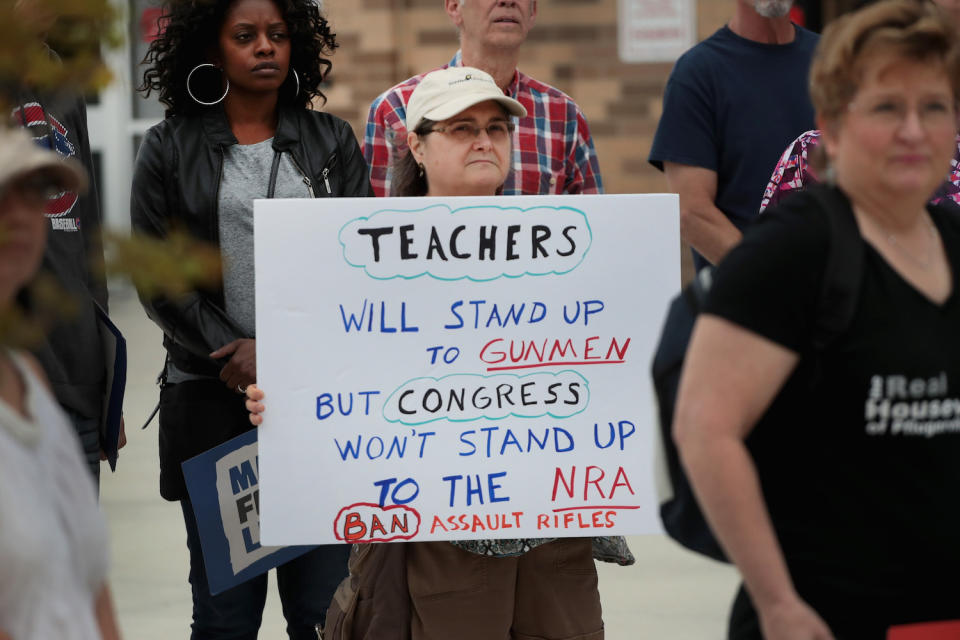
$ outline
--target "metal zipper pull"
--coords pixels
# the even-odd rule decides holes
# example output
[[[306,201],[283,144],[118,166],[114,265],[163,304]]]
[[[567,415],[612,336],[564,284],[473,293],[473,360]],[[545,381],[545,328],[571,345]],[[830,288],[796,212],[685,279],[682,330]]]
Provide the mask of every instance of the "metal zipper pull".
[[[330,168],[324,168],[322,172],[322,176],[324,180],[324,182],[328,195],[332,195],[332,191],[328,177],[330,172]]]
[[[307,174],[302,168],[300,164],[297,160],[294,154],[291,153],[289,157],[294,166],[301,175],[304,183],[307,186],[310,198],[314,198],[315,196],[314,190],[310,179]]]

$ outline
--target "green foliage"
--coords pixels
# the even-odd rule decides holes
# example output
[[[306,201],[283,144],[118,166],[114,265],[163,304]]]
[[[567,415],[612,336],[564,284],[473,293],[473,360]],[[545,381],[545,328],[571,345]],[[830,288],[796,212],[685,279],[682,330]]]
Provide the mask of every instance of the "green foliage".
[[[112,233],[105,233],[106,261],[104,267],[108,275],[129,277],[141,293],[148,298],[161,297],[174,299],[192,291],[214,288],[219,284],[221,276],[220,249],[181,232],[173,232],[165,240],[141,235],[134,236]],[[56,324],[70,320],[78,312],[78,303],[48,274],[40,273],[28,288],[28,308],[14,304],[0,311],[0,347],[31,349],[43,343],[45,337]],[[3,234],[0,228],[0,251],[3,250]]]
[[[220,281],[221,275],[220,253],[218,248],[194,238],[187,233],[175,231],[163,239],[142,235],[129,236],[113,233],[107,233],[104,240],[107,249],[105,267],[108,274],[128,276],[143,296],[150,298],[159,297],[175,298],[191,291],[216,287]]]
[[[42,344],[50,330],[60,322],[71,319],[78,313],[78,306],[71,296],[64,291],[55,278],[48,274],[40,273],[27,288],[26,296],[29,301],[29,308],[14,304],[0,312],[0,346],[23,349],[32,349]]]
[[[104,47],[111,48],[121,44],[122,27],[119,22],[120,12],[107,0],[1,0],[0,5],[0,86],[6,89],[0,98],[10,102],[9,89],[25,86],[52,92],[63,90],[86,94],[110,83],[111,75],[104,62],[101,53]],[[51,56],[48,41],[59,52],[60,58]]]
[[[102,57],[102,50],[121,44],[120,13],[110,0],[0,0],[0,112],[7,112],[16,99],[16,92],[25,86],[54,95],[60,92],[88,94],[108,85],[112,79]],[[185,233],[173,232],[166,239],[105,233],[106,273],[129,277],[144,296],[175,298],[191,291],[218,286],[221,275],[220,253],[216,247],[198,241]],[[0,311],[0,346],[26,348],[39,346],[53,327],[76,314],[79,307],[51,276],[42,274],[29,286],[27,307],[13,304]],[[0,227],[0,252],[6,236]]]

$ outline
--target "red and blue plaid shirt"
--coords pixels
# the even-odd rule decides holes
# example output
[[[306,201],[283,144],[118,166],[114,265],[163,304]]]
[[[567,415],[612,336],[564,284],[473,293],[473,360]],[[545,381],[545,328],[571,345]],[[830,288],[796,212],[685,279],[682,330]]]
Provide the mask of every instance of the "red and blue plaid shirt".
[[[526,108],[528,115],[518,120],[513,142],[513,169],[508,176],[502,190],[503,195],[516,195],[602,193],[602,184],[597,157],[585,117],[574,101],[561,91],[516,71],[513,80],[505,93],[517,100]],[[370,181],[376,195],[382,197],[390,195],[392,165],[397,154],[406,151],[405,107],[408,99],[425,74],[421,74],[396,85],[375,99],[370,108],[364,136],[363,153],[370,170]],[[463,65],[458,52],[446,67]]]
[[[777,164],[765,190],[760,209],[761,213],[769,207],[778,204],[788,195],[794,192],[803,190],[807,187],[819,181],[810,163],[809,156],[820,143],[820,130],[811,130],[800,135],[784,152]],[[960,206],[960,135],[958,135],[956,152],[945,180],[932,196],[931,203],[936,204],[941,202],[950,203]]]

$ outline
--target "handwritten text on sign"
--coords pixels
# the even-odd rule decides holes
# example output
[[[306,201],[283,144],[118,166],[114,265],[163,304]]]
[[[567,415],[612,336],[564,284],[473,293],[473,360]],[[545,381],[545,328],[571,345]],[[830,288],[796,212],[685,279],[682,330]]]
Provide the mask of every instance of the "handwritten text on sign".
[[[574,536],[650,532],[658,530],[652,475],[652,405],[647,370],[666,304],[679,286],[679,237],[676,196],[552,196],[431,199],[365,199],[257,201],[255,218],[257,286],[258,378],[267,395],[267,412],[260,433],[261,530],[265,544]]]

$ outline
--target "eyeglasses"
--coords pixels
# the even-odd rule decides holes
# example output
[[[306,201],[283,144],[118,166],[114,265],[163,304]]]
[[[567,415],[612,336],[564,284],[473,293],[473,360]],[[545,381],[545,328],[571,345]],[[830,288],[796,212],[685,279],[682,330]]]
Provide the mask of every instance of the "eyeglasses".
[[[497,143],[508,140],[516,126],[511,122],[497,120],[489,123],[483,127],[467,122],[460,122],[444,127],[437,126],[423,133],[427,134],[435,132],[444,133],[459,142],[471,142],[479,137],[481,131],[486,131],[487,135],[492,142]]]
[[[956,115],[953,103],[939,98],[935,98],[911,104],[904,100],[894,99],[880,99],[873,102],[866,101],[863,105],[852,102],[848,105],[848,110],[858,112],[883,126],[896,127],[902,126],[907,120],[911,112],[915,112],[921,126],[926,127],[954,126]]]

